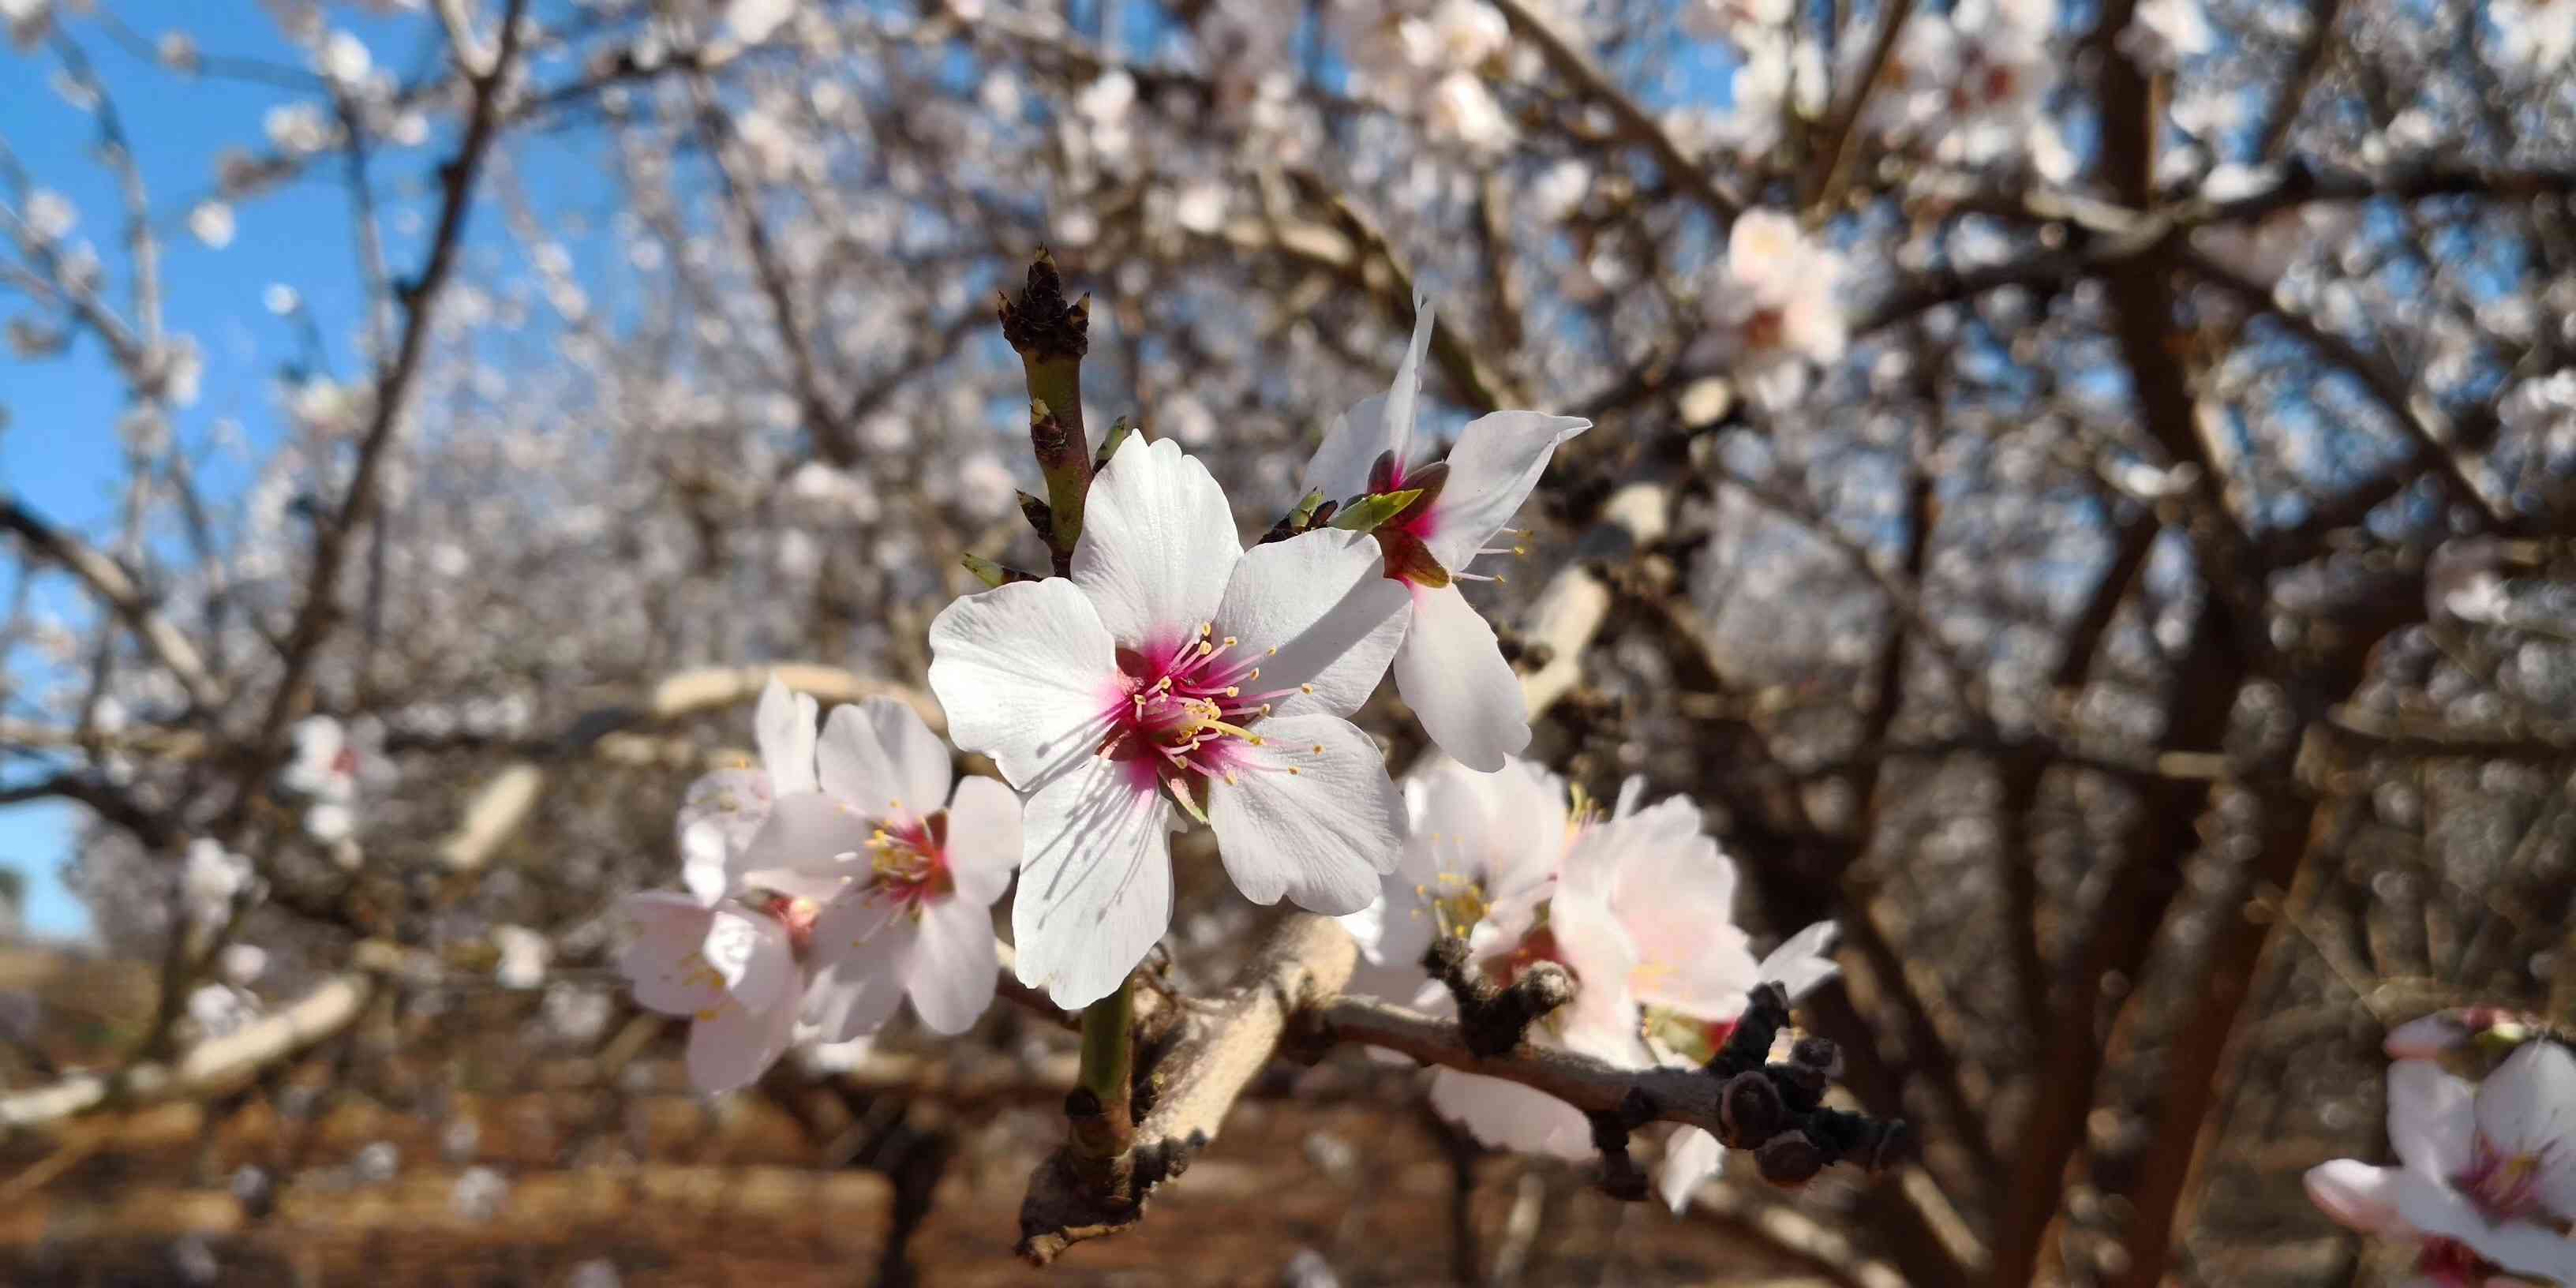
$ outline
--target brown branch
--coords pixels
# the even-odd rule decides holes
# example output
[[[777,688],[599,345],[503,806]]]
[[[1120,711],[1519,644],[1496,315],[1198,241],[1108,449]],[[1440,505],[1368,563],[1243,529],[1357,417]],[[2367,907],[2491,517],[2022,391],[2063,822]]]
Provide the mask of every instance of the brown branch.
[[[160,663],[171,672],[199,708],[219,707],[224,699],[224,688],[209,672],[195,645],[155,608],[136,577],[117,560],[46,521],[12,497],[0,496],[0,527],[16,533],[36,554],[63,567],[122,619]]]
[[[1655,117],[1623,89],[1589,55],[1521,0],[1493,0],[1513,30],[1536,47],[1550,67],[1587,97],[1597,101],[1610,112],[1623,139],[1648,150],[1665,179],[1722,220],[1733,220],[1743,205],[1719,189],[1709,171],[1689,157]]]

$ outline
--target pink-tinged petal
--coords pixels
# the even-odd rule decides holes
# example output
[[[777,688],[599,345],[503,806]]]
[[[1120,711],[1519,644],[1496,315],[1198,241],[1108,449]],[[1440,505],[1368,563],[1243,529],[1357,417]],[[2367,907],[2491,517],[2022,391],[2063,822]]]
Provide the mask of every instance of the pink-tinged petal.
[[[2331,1219],[2356,1232],[2403,1237],[2409,1230],[2398,1211],[2393,1187],[2398,1171],[2349,1159],[2338,1159],[2312,1167],[2305,1175],[2305,1188],[2313,1203]]]
[[[2512,1053],[2480,1084],[2474,1101],[2479,1132],[2503,1155],[2564,1159],[2576,1152],[2576,1057],[2554,1043],[2542,1040],[2527,1042]]]
[[[1327,530],[1255,547],[1241,557],[1213,618],[1216,635],[1237,638],[1236,648],[1261,674],[1238,685],[1248,693],[1270,693],[1273,718],[1317,712],[1346,716],[1368,699],[1405,634],[1407,599],[1403,586],[1382,576],[1382,559],[1375,541],[1364,534]]]
[[[814,923],[809,952],[815,964],[814,978],[803,1001],[803,1016],[821,1041],[836,1044],[882,1029],[902,999],[919,938],[917,922],[894,906],[853,891],[827,905]]]
[[[1829,920],[1812,924],[1781,944],[1760,965],[1761,980],[1780,984],[1794,1002],[1838,974],[1838,965],[1829,954],[1838,933],[1838,925]]]
[[[1447,457],[1450,475],[1435,502],[1427,544],[1443,566],[1454,572],[1466,569],[1499,530],[1508,525],[1533,490],[1556,448],[1591,427],[1588,420],[1515,410],[1493,412],[1467,424]]]
[[[819,900],[834,897],[848,880],[869,872],[867,845],[876,832],[876,824],[838,796],[817,791],[785,796],[775,802],[764,825],[736,856],[729,874],[733,884]]]
[[[909,703],[889,698],[871,698],[859,704],[859,711],[873,731],[893,771],[897,798],[907,812],[917,816],[939,809],[948,796],[954,779],[953,757],[949,745],[929,728]]]
[[[894,818],[896,804],[908,793],[873,725],[858,706],[840,705],[829,711],[816,751],[817,775],[821,791],[857,814],[872,821]]]
[[[797,1009],[793,995],[760,1007],[747,1006],[732,998],[693,1024],[685,1060],[692,1085],[704,1094],[719,1094],[740,1088],[758,1079],[785,1051],[793,1038]]]
[[[960,781],[948,806],[947,858],[958,901],[986,909],[1003,895],[1024,854],[1023,808],[1019,797],[998,780],[974,775]]]
[[[1406,789],[1411,830],[1406,868],[1420,882],[1467,878],[1482,886],[1488,903],[1509,903],[1540,890],[1555,880],[1567,846],[1567,796],[1564,781],[1531,762],[1514,760],[1492,773],[1478,772],[1441,755],[1409,774]]]
[[[2454,1239],[2507,1271],[2561,1284],[2576,1283],[2576,1240],[2526,1221],[2489,1222],[2464,1195],[2445,1184],[2410,1168],[2396,1173],[2390,1184],[2397,1212],[2405,1224],[2425,1234]]]
[[[1011,584],[955,600],[936,617],[928,634],[934,654],[928,681],[948,716],[951,734],[962,748],[990,755],[1013,785],[1027,791],[1089,757],[1107,727],[1106,712],[1120,691],[1114,641],[1087,597],[1068,579],[1053,578],[1038,582]]]
[[[714,913],[688,896],[668,891],[650,891],[627,896],[619,902],[619,912],[635,924],[636,937],[619,958],[620,973],[630,982],[637,1005],[666,1015],[689,1016],[712,1006],[725,995],[722,979],[705,964],[700,951]]]
[[[713,914],[700,950],[708,963],[724,980],[730,996],[745,1005],[759,1010],[779,1001],[791,989],[801,990],[802,979],[786,929],[776,918],[730,905],[720,905]],[[794,996],[784,999],[792,1007]]]
[[[1495,1148],[1580,1160],[1593,1155],[1589,1123],[1580,1110],[1540,1091],[1500,1079],[1442,1069],[1433,1075],[1430,1099],[1435,1112],[1465,1128],[1480,1141]]]
[[[2471,1034],[2462,1010],[2454,1009],[2431,1013],[2399,1025],[2388,1033],[2384,1042],[2384,1052],[2391,1059],[2433,1059],[2464,1043]]]
[[[1640,960],[1635,944],[1600,901],[1561,887],[1550,903],[1547,927],[1561,963],[1576,976],[1576,996],[1549,1019],[1568,1048],[1625,1067],[1644,1067],[1652,1060],[1641,1039],[1638,999],[1631,986]]]
[[[1492,773],[1527,746],[1531,735],[1520,680],[1503,658],[1494,632],[1454,585],[1437,589],[1413,588],[1413,622],[1392,664],[1399,691],[1440,749],[1471,769]]]
[[[1260,722],[1261,745],[1236,744],[1230,752],[1233,781],[1209,781],[1206,807],[1227,872],[1244,896],[1259,904],[1275,904],[1284,894],[1302,908],[1334,916],[1359,911],[1380,893],[1380,876],[1395,867],[1402,844],[1402,806],[1374,739],[1340,717],[1316,714],[1268,719]]]
[[[1204,465],[1167,438],[1148,443],[1132,435],[1091,484],[1084,506],[1083,531],[1073,556],[1072,581],[1090,598],[1109,633],[1124,647],[1176,642],[1213,618],[1242,551],[1229,502]]]
[[[676,819],[676,832],[683,860],[684,884],[708,906],[725,894],[726,871],[732,857],[748,844],[766,818],[775,795],[766,771],[754,768],[720,769],[701,776],[689,786]]]
[[[934,1032],[953,1035],[966,1031],[984,1013],[995,995],[999,965],[989,906],[961,899],[934,902],[924,910],[918,925],[919,945],[909,965],[907,988],[916,1015]]]
[[[1722,1172],[1725,1153],[1723,1145],[1710,1133],[1696,1127],[1681,1127],[1671,1135],[1657,1170],[1656,1184],[1659,1195],[1674,1213],[1682,1212],[1700,1183]]]
[[[780,795],[816,790],[815,763],[818,705],[812,696],[793,693],[774,675],[764,688],[755,714],[755,733],[762,760],[775,792]]]
[[[1040,789],[1027,801],[1025,861],[1012,912],[1017,974],[1022,983],[1047,989],[1052,1000],[1068,1010],[1086,1006],[1115,990],[1170,926],[1172,887],[1169,841],[1172,811],[1149,776],[1138,774],[1133,764],[1085,756],[1083,764]]]
[[[2448,1178],[2467,1172],[2473,1161],[2475,1091],[2470,1084],[2425,1061],[2399,1061],[2391,1065],[2386,1082],[2389,1136],[2397,1155],[2409,1168],[2429,1176]]]

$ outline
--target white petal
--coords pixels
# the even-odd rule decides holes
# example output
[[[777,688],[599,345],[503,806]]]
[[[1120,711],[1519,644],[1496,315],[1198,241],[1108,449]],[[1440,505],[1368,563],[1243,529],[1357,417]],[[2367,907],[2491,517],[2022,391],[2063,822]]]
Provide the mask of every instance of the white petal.
[[[2408,1168],[2431,1176],[2452,1177],[2467,1171],[2472,1163],[2474,1131],[2474,1091],[2470,1084],[2425,1061],[2399,1061],[2391,1065],[2386,1080],[2389,1137],[2396,1152]]]
[[[1228,874],[1246,897],[1259,904],[1273,904],[1284,894],[1302,908],[1335,915],[1358,911],[1379,894],[1381,875],[1395,868],[1402,842],[1402,805],[1373,739],[1340,717],[1319,714],[1262,720],[1262,745],[1231,744],[1229,751],[1239,766],[1232,781],[1211,781],[1206,806]]]
[[[934,903],[925,910],[918,925],[919,945],[907,969],[907,989],[916,1013],[933,1032],[952,1035],[964,1032],[983,1014],[995,995],[999,965],[989,906],[955,898]]]
[[[1641,1067],[1651,1061],[1639,1034],[1640,1015],[1631,982],[1638,974],[1639,955],[1632,940],[1602,904],[1578,890],[1561,886],[1549,906],[1549,929],[1565,966],[1577,977],[1576,997],[1550,1019],[1568,1047],[1624,1067]]]
[[[1333,501],[1349,501],[1365,492],[1373,462],[1393,448],[1384,414],[1387,397],[1383,394],[1367,397],[1337,416],[1301,478],[1300,495],[1311,492]]]
[[[1416,588],[1411,591],[1414,608],[1410,630],[1392,664],[1399,692],[1413,709],[1426,731],[1447,755],[1480,772],[1492,772],[1528,745],[1530,730],[1520,681],[1502,655],[1494,633],[1454,585],[1438,589]]]
[[[692,1026],[686,1061],[690,1081],[702,1093],[717,1094],[737,1089],[756,1080],[783,1054],[793,1037],[797,1008],[792,995],[762,1007],[752,1007],[730,998]]]
[[[817,775],[822,791],[870,820],[896,821],[897,805],[908,793],[877,728],[859,706],[841,705],[830,710],[816,749]],[[944,793],[924,806],[917,797],[908,809],[936,808]]]
[[[1082,765],[1043,787],[1027,801],[1025,859],[1012,916],[1018,978],[1027,985],[1046,988],[1059,1007],[1084,1007],[1115,990],[1170,926],[1172,886],[1168,836],[1171,812],[1149,774],[1138,777],[1132,763],[1085,757]]]
[[[816,790],[783,797],[775,803],[762,827],[736,855],[727,876],[735,887],[754,887],[821,901],[837,894],[848,879],[868,873],[866,848],[877,826],[840,797]]]
[[[2393,1187],[2398,1170],[2374,1166],[2351,1159],[2337,1159],[2311,1168],[2305,1175],[2305,1188],[2313,1203],[2329,1217],[2348,1228],[2363,1233],[2401,1235],[2408,1229],[2397,1210]]]
[[[1147,443],[1132,435],[1092,483],[1085,502],[1082,534],[1073,556],[1072,581],[1089,596],[1107,630],[1122,646],[1177,645],[1213,617],[1242,551],[1228,499],[1205,467],[1168,438]]]
[[[2474,1107],[2479,1131],[2505,1156],[2532,1156],[2561,1163],[2549,1171],[2556,1174],[2576,1165],[2567,1161],[2576,1151],[2576,1056],[2548,1040],[2528,1041],[2502,1062],[2477,1089]]]
[[[1656,1183],[1659,1194],[1675,1214],[1683,1211],[1700,1182],[1721,1173],[1724,1161],[1724,1147],[1712,1134],[1695,1127],[1681,1127],[1667,1141],[1664,1156],[1658,1166]]]
[[[1761,980],[1781,985],[1794,1002],[1836,975],[1839,966],[1829,954],[1838,933],[1838,925],[1829,920],[1812,924],[1781,944],[1761,964]]]
[[[815,976],[803,1002],[804,1017],[825,1043],[846,1041],[881,1029],[902,999],[919,936],[917,922],[859,892],[851,892],[827,905],[813,927],[809,951],[816,963]]]
[[[883,748],[894,775],[895,795],[905,810],[917,816],[939,809],[948,797],[954,774],[950,746],[929,728],[909,703],[889,698],[873,698],[859,704],[859,710],[875,733],[877,743]]]
[[[765,687],[755,715],[755,730],[761,758],[776,794],[816,790],[815,763],[818,705],[810,695],[794,694],[773,675]]]
[[[1410,436],[1417,419],[1421,364],[1432,334],[1435,313],[1427,299],[1416,295],[1416,326],[1388,393],[1366,397],[1337,418],[1301,478],[1301,492],[1320,492],[1327,500],[1346,501],[1365,492],[1372,467],[1380,456],[1392,452],[1400,463],[1412,465]]]
[[[1477,553],[1513,518],[1536,485],[1556,447],[1591,427],[1588,420],[1514,410],[1493,412],[1467,424],[1447,458],[1450,473],[1434,505],[1427,545],[1443,566],[1455,572],[1466,569]]]
[[[2425,1233],[2455,1239],[2506,1270],[2560,1284],[2576,1283],[2576,1240],[2524,1221],[2489,1222],[2462,1194],[2441,1182],[2410,1169],[2399,1172],[2391,1182],[2397,1211],[2408,1225]]]
[[[708,906],[727,893],[729,863],[750,842],[765,821],[774,797],[766,771],[753,768],[720,769],[699,777],[688,788],[674,824],[683,861],[684,884]]]
[[[1329,529],[1255,547],[1240,559],[1213,618],[1216,636],[1237,638],[1241,649],[1249,650],[1262,675],[1247,684],[1256,692],[1288,691],[1273,701],[1273,718],[1316,712],[1347,716],[1367,700],[1404,637],[1407,601],[1404,586],[1383,576],[1383,558],[1373,537]],[[1295,692],[1302,685],[1313,685],[1313,693]]]
[[[668,891],[650,891],[627,896],[619,902],[619,911],[636,924],[637,936],[620,957],[619,970],[631,983],[637,1005],[664,1014],[688,1016],[713,1006],[724,994],[722,980],[706,968],[700,952],[713,913],[689,897]]]
[[[1412,833],[1408,843],[1408,862],[1421,882],[1463,878],[1482,886],[1488,903],[1514,902],[1539,891],[1555,880],[1567,843],[1567,792],[1563,781],[1532,762],[1512,760],[1493,773],[1476,772],[1444,756],[1432,755],[1408,777],[1407,798]]]
[[[731,997],[746,1006],[762,1010],[780,999],[782,993],[802,983],[785,927],[773,917],[733,905],[720,905],[714,910],[700,950],[709,964],[723,979]]]
[[[2384,1041],[2384,1052],[2391,1059],[2433,1059],[2465,1042],[2470,1035],[2469,1028],[2458,1010],[2443,1010],[2404,1023],[2389,1031]]]
[[[1588,1158],[1593,1152],[1589,1123],[1580,1110],[1546,1094],[1514,1082],[1441,1068],[1433,1076],[1430,1100],[1436,1112],[1464,1127],[1481,1142],[1496,1148],[1575,1159]]]
[[[1027,791],[1089,756],[1106,727],[1106,712],[1123,697],[1112,638],[1087,597],[1069,580],[1053,578],[1038,582],[1011,584],[955,600],[935,618],[928,633],[934,655],[928,681],[948,716],[951,735],[962,748],[991,755],[1011,784]]]
[[[986,909],[1001,897],[1021,861],[1024,849],[1023,816],[1021,799],[999,780],[977,776],[960,781],[948,806],[947,857],[958,900]]]

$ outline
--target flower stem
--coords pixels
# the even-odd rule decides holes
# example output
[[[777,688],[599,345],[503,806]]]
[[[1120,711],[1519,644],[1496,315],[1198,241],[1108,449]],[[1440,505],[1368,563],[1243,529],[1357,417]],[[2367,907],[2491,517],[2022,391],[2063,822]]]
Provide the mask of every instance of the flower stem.
[[[1122,982],[1116,991],[1085,1009],[1082,1015],[1082,1041],[1077,1086],[1066,1102],[1074,1144],[1081,1153],[1095,1159],[1115,1159],[1126,1153],[1132,1142],[1134,1125],[1131,1107],[1133,979]]]

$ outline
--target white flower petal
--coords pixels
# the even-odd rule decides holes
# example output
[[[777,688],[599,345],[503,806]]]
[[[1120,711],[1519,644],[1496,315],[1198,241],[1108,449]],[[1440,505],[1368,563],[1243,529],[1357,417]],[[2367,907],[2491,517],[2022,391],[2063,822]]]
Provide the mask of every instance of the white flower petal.
[[[1254,656],[1261,673],[1254,692],[1289,691],[1273,701],[1272,719],[1320,711],[1341,717],[1355,711],[1371,695],[1405,633],[1405,587],[1383,576],[1383,558],[1374,539],[1364,534],[1327,530],[1255,547],[1241,558],[1213,616],[1217,636],[1238,638],[1240,649],[1276,650],[1275,656]],[[1295,692],[1302,685],[1313,685],[1313,693]]]
[[[2464,1196],[2446,1184],[2411,1168],[2398,1172],[2390,1182],[2397,1211],[2407,1225],[2426,1234],[2454,1239],[2506,1270],[2560,1284],[2576,1283],[2576,1240],[2524,1221],[2489,1222]]]
[[[755,714],[756,738],[764,766],[777,795],[816,790],[815,763],[818,705],[810,695],[793,694],[774,674],[764,689]]]
[[[1273,904],[1284,894],[1303,908],[1332,915],[1356,912],[1379,894],[1380,876],[1396,867],[1402,840],[1402,802],[1386,773],[1381,753],[1369,735],[1339,717],[1319,714],[1262,720],[1260,746],[1234,744],[1229,751],[1240,766],[1232,781],[1210,781],[1206,807],[1228,875],[1247,898],[1259,904]]]
[[[714,909],[700,950],[711,967],[721,975],[732,998],[754,1009],[767,1008],[792,988],[801,990],[802,979],[785,927],[773,917],[731,905],[721,905]],[[784,999],[792,1010],[794,996]]]
[[[1053,578],[1033,583],[1015,583],[955,600],[933,620],[928,636],[934,653],[928,680],[949,718],[951,735],[962,748],[990,755],[1012,785],[1028,791],[1091,756],[1111,705],[1123,698],[1113,639],[1087,597],[1069,579]]]
[[[1388,446],[1400,464],[1410,465],[1413,461],[1412,432],[1418,420],[1421,367],[1432,337],[1435,323],[1435,311],[1428,297],[1417,294],[1415,298],[1416,325],[1383,406],[1384,431]]]
[[[1760,979],[1781,985],[1794,1002],[1838,974],[1838,965],[1829,954],[1838,933],[1838,925],[1830,920],[1812,924],[1781,944],[1760,965]]]
[[[1386,394],[1368,396],[1337,416],[1301,478],[1300,494],[1317,493],[1327,500],[1345,502],[1365,493],[1373,463],[1392,449],[1384,414]]]
[[[2477,1089],[2474,1108],[2479,1130],[2504,1156],[2531,1156],[2543,1160],[2544,1202],[2562,1215],[2570,1215],[2560,1203],[2568,1186],[2576,1184],[2576,1134],[2576,1056],[2547,1039],[2525,1042],[2499,1065]],[[2554,1199],[2548,1194],[2551,1188],[2560,1191]]]
[[[793,1038],[797,1009],[792,996],[763,1007],[752,1007],[730,998],[693,1024],[686,1059],[690,1082],[704,1094],[718,1094],[740,1088],[758,1079],[783,1054]]]
[[[1526,746],[1531,736],[1520,681],[1502,656],[1494,633],[1454,585],[1445,588],[1412,590],[1413,611],[1410,629],[1392,663],[1399,691],[1440,749],[1472,769],[1491,773]]]
[[[2430,1176],[2453,1177],[2468,1170],[2472,1161],[2474,1129],[2474,1090],[2468,1083],[2427,1062],[2409,1060],[2392,1063],[2387,1076],[2388,1127],[2391,1143],[2401,1160],[2411,1169]]]
[[[2329,1217],[2348,1228],[2361,1233],[2403,1235],[2408,1229],[2398,1212],[2394,1192],[2397,1169],[2379,1167],[2349,1159],[2337,1159],[2311,1168],[2305,1175],[2305,1188],[2313,1203]]]
[[[1720,1173],[1724,1163],[1724,1147],[1713,1135],[1700,1128],[1684,1126],[1676,1130],[1667,1141],[1664,1155],[1658,1166],[1656,1181],[1658,1194],[1677,1215],[1685,1209],[1692,1194],[1701,1182]]]
[[[750,843],[766,819],[774,796],[766,772],[752,767],[716,770],[696,779],[687,790],[675,824],[683,862],[684,882],[702,904],[711,905],[725,894],[728,868],[734,856]]]
[[[925,909],[918,925],[918,946],[907,969],[907,989],[914,1011],[933,1032],[952,1035],[966,1031],[983,1013],[995,995],[999,965],[989,906],[958,898],[935,902]]]
[[[889,906],[854,890],[826,906],[813,926],[809,951],[816,964],[814,980],[803,1001],[803,1016],[822,1042],[843,1042],[881,1029],[902,999],[919,937],[917,923]]]
[[[909,703],[890,698],[871,698],[859,704],[859,711],[873,729],[893,771],[897,798],[911,814],[920,815],[939,809],[947,799],[954,779],[953,758],[948,744],[932,731]]]
[[[1172,886],[1168,836],[1171,812],[1148,774],[1139,775],[1136,764],[1085,756],[1081,765],[1043,787],[1027,801],[1025,859],[1012,916],[1018,978],[1027,985],[1046,988],[1056,1004],[1069,1010],[1085,1006],[1114,991],[1170,926]]]
[[[840,797],[815,790],[779,798],[754,838],[737,853],[729,873],[729,883],[735,887],[752,886],[804,898],[827,899],[837,894],[846,880],[868,872],[866,847],[877,826]]]
[[[1540,1091],[1500,1079],[1442,1069],[1435,1072],[1430,1095],[1432,1107],[1444,1117],[1462,1126],[1483,1143],[1497,1148],[1574,1159],[1586,1159],[1594,1153],[1588,1121],[1580,1110]]]
[[[725,995],[721,979],[706,968],[700,950],[714,913],[689,897],[671,891],[650,891],[627,896],[619,902],[619,912],[636,924],[637,936],[620,958],[619,971],[631,984],[637,1005],[668,1015],[689,1016],[714,1005]]]
[[[1466,569],[1483,547],[1512,519],[1532,492],[1557,446],[1591,428],[1589,420],[1518,410],[1492,412],[1467,424],[1447,458],[1449,476],[1434,503],[1427,545],[1443,566],[1454,572]]]
[[[1093,481],[1085,501],[1082,534],[1073,556],[1072,581],[1089,597],[1108,633],[1124,646],[1177,645],[1213,617],[1242,551],[1228,499],[1203,464],[1168,438],[1148,443],[1133,435]]]
[[[1020,798],[999,780],[977,776],[960,780],[948,807],[947,856],[958,901],[987,909],[1002,896],[1021,861],[1024,848],[1023,813]]]

